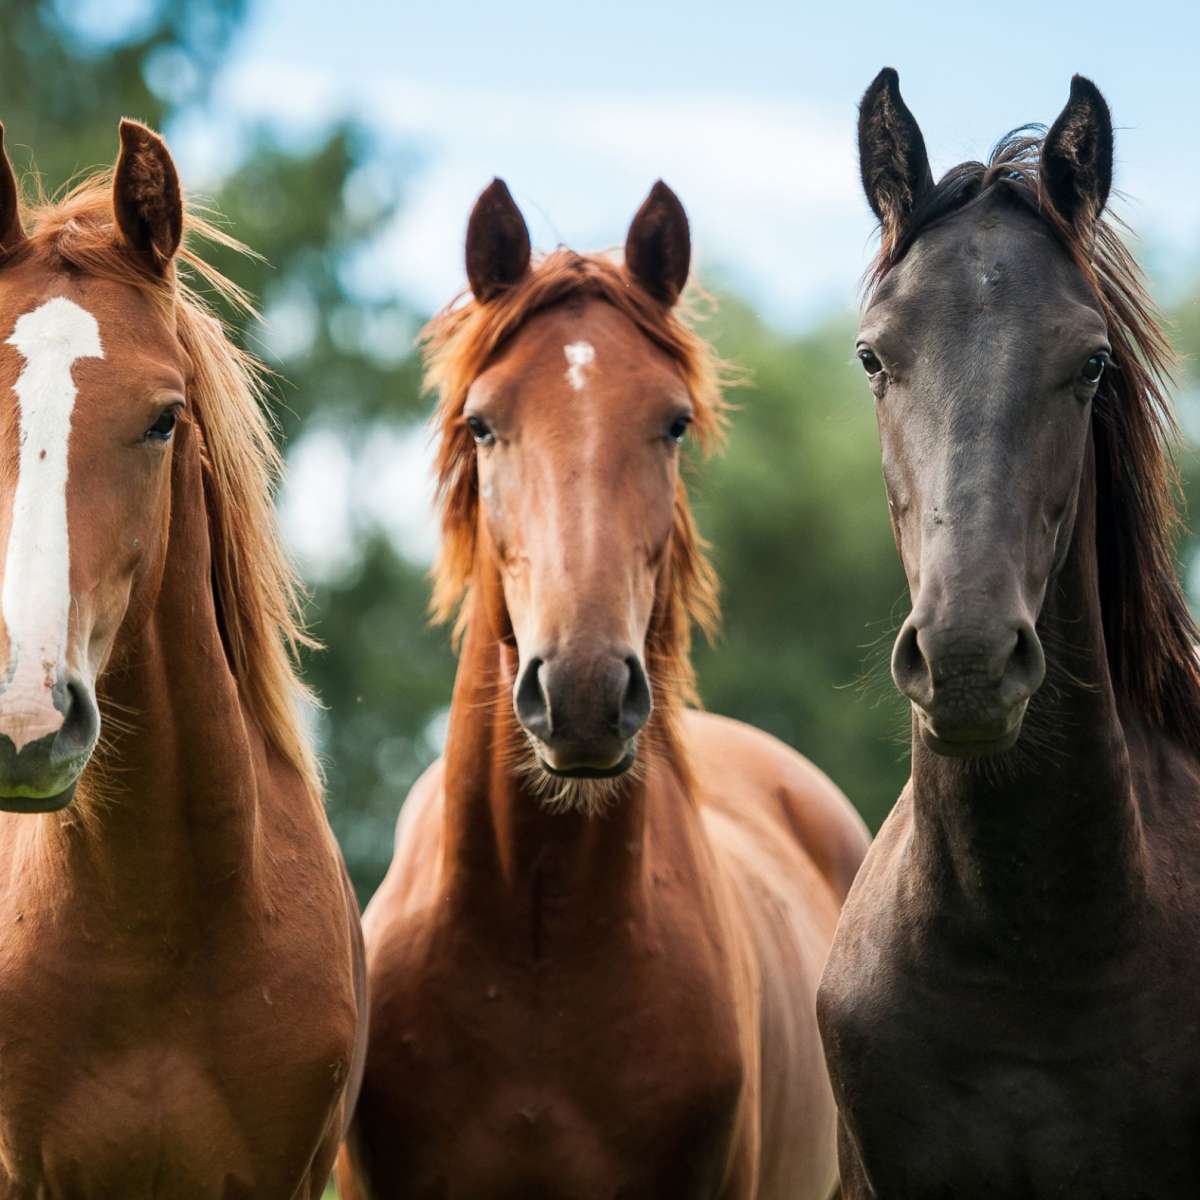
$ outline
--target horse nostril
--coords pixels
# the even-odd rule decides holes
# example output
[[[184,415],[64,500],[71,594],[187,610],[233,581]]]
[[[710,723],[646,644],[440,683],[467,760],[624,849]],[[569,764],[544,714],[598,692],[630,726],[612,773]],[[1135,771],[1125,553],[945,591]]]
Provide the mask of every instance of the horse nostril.
[[[918,626],[910,621],[905,623],[896,642],[892,657],[892,674],[897,686],[902,693],[922,704],[928,704],[931,687],[931,676],[929,667],[920,645]]]
[[[623,738],[630,739],[647,723],[652,710],[652,700],[650,687],[640,660],[634,654],[625,659],[628,670],[628,678],[621,700],[618,731]]]
[[[66,683],[67,707],[63,724],[54,739],[50,757],[52,762],[57,764],[69,762],[90,751],[99,733],[99,713],[95,699],[90,689],[78,677],[72,677]]]
[[[1045,673],[1045,663],[1044,652],[1033,626],[1027,622],[1023,622],[1015,629],[1015,643],[1005,668],[1004,677],[1007,684],[1021,694],[1021,698],[1027,698],[1037,691],[1043,681]]]
[[[550,706],[540,676],[540,670],[543,665],[543,659],[536,657],[530,659],[519,679],[514,697],[514,707],[517,718],[523,727],[536,737],[544,741],[549,739],[552,733],[552,726]]]

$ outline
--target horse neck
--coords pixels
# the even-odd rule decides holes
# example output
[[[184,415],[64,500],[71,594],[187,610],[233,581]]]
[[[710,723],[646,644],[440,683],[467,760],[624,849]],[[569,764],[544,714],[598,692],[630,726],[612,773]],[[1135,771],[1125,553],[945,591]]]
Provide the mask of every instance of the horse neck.
[[[443,891],[467,922],[502,937],[506,931],[533,937],[536,958],[539,926],[550,908],[560,926],[578,920],[595,925],[597,912],[610,917],[628,909],[637,894],[646,828],[646,777],[632,778],[602,815],[550,811],[522,764],[527,751],[512,712],[511,695],[517,668],[516,652],[500,634],[507,624],[499,575],[489,569],[472,586],[470,620],[464,638],[452,701],[445,753],[443,847]],[[649,779],[664,774],[651,763]]]
[[[992,923],[1032,941],[1040,934],[1066,952],[1062,917],[1069,912],[1080,945],[1088,944],[1091,931],[1109,939],[1124,912],[1132,912],[1143,892],[1143,835],[1131,777],[1129,754],[1110,678],[1103,629],[1097,565],[1094,451],[1089,443],[1071,545],[1059,573],[1051,579],[1038,629],[1047,657],[1047,679],[1032,701],[1019,745],[1000,761],[968,763],[936,755],[921,743],[914,720],[912,787],[915,826],[913,848],[920,862],[919,872],[938,900],[938,909],[972,925]]]
[[[301,780],[268,755],[263,738],[244,711],[222,641],[211,579],[212,558],[202,479],[199,437],[181,424],[172,467],[172,505],[162,579],[149,613],[123,634],[99,689],[102,711],[112,716],[100,757],[83,782],[85,813],[58,828],[69,872],[99,893],[111,911],[137,911],[155,923],[187,910],[190,890],[203,889],[208,904],[240,893],[236,883],[251,881],[261,787],[270,772],[272,785],[305,789]]]

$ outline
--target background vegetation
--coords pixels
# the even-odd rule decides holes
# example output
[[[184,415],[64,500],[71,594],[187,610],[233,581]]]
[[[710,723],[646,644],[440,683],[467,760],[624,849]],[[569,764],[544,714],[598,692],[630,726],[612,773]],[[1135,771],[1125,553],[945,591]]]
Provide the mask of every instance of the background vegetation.
[[[734,396],[739,408],[728,453],[720,461],[693,465],[695,503],[724,581],[726,628],[719,645],[696,652],[707,705],[766,728],[812,756],[844,788],[873,826],[883,817],[906,777],[907,720],[885,673],[892,635],[907,606],[886,516],[870,398],[852,354],[853,315],[848,311],[797,337],[763,324],[750,303],[726,294],[708,332],[755,381]],[[350,464],[351,487],[387,496],[386,473],[416,469],[412,431],[427,411],[411,346],[422,316],[399,302],[370,300],[355,292],[352,267],[400,204],[416,160],[384,156],[367,131],[343,120],[303,143],[269,126],[230,131],[227,162],[212,200],[238,236],[265,256],[265,263],[223,257],[223,267],[260,298],[265,326],[236,330],[276,368],[280,434],[293,456],[318,454]],[[362,897],[369,897],[389,860],[393,822],[409,784],[437,752],[454,669],[445,632],[426,625],[426,563],[399,550],[377,515],[356,515],[345,545],[327,547],[312,569],[311,625],[330,648],[305,664],[326,706],[319,718],[322,750],[329,765],[329,811]],[[113,160],[119,114],[135,115],[170,133],[209,111],[208,81],[245,17],[245,0],[151,0],[142,19],[103,43],[76,23],[68,6],[48,0],[6,0],[6,36],[0,43],[0,113],[17,166],[37,166],[51,191],[80,169]],[[1200,348],[1200,311],[1192,300],[1176,312],[1180,349]],[[1180,377],[1186,419],[1188,376]]]

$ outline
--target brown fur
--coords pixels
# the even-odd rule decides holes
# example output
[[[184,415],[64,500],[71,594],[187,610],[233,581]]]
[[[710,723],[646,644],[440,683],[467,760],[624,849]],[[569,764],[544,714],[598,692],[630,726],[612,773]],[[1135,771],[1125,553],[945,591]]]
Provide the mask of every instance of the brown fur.
[[[88,179],[60,201],[35,205],[25,214],[29,231],[0,268],[0,544],[15,485],[15,385],[20,356],[3,341],[17,318],[60,296],[85,309],[98,323],[104,356],[76,359],[67,487],[71,602],[66,665],[99,696],[104,734],[75,795],[60,811],[0,813],[1,1029],[6,1030],[0,1088],[0,1197],[318,1200],[356,1096],[365,1048],[365,980],[356,902],[321,805],[319,774],[297,705],[303,694],[288,651],[304,638],[296,610],[297,588],[276,534],[270,492],[279,463],[262,409],[259,367],[233,345],[172,262],[152,261],[127,235],[144,226],[162,249],[185,223],[165,146],[151,132],[122,129],[135,170]],[[180,263],[237,304],[244,296],[186,248]],[[145,432],[168,409],[180,415],[171,440],[151,444]],[[191,217],[185,232],[235,244],[200,217]],[[136,163],[143,150],[159,165],[146,173]]]
[[[725,1200],[825,1200],[833,1186],[832,1105],[819,1057],[814,1008],[816,976],[866,837],[843,796],[804,759],[755,730],[683,707],[695,687],[686,645],[690,620],[715,618],[715,583],[688,513],[677,448],[663,435],[687,395],[701,440],[714,442],[722,420],[717,359],[682,320],[606,258],[557,252],[487,301],[449,309],[428,330],[430,381],[441,389],[439,478],[445,543],[435,576],[435,613],[446,618],[465,595],[460,656],[445,756],[414,788],[401,813],[392,868],[365,916],[372,995],[372,1037],[361,1103],[337,1173],[344,1196],[494,1198],[719,1197]],[[520,660],[541,643],[580,664],[574,711],[595,710],[599,688],[581,644],[647,653],[656,709],[631,769],[615,779],[567,781],[572,788],[604,787],[604,804],[546,804],[542,767],[519,732],[512,698]],[[563,349],[584,340],[595,350],[586,383],[567,383]],[[496,438],[478,449],[464,422],[485,413]]]
[[[283,550],[275,524],[272,490],[283,465],[266,416],[266,370],[253,356],[232,342],[202,297],[202,286],[247,315],[253,315],[252,302],[237,285],[208,264],[188,243],[202,240],[246,253],[243,246],[194,208],[186,214],[187,239],[177,259],[184,272],[157,278],[123,253],[114,233],[112,204],[113,172],[105,170],[78,182],[62,199],[43,201],[25,210],[29,239],[21,253],[43,257],[51,269],[73,269],[134,288],[171,316],[193,371],[191,402],[201,434],[210,534],[215,548],[213,578],[221,622],[233,669],[254,717],[282,755],[300,771],[314,795],[321,791],[320,771],[298,711],[309,695],[296,671],[293,656],[300,646],[314,644],[301,624],[301,585]]]
[[[606,256],[561,250],[546,256],[523,280],[486,305],[470,297],[452,305],[427,325],[423,335],[427,360],[426,385],[438,393],[439,402],[434,421],[438,438],[437,487],[443,537],[435,570],[432,609],[436,620],[448,621],[467,597],[474,568],[478,499],[474,466],[475,446],[461,418],[468,390],[485,366],[532,315],[570,299],[598,297],[629,317],[638,329],[677,364],[695,407],[694,432],[705,452],[720,446],[727,413],[720,387],[729,369],[687,323],[687,311],[666,308],[630,282],[620,264]],[[670,594],[661,601],[648,654],[650,674],[671,684],[664,692],[665,708],[698,700],[690,657],[690,636],[693,623],[711,636],[719,620],[718,581],[706,557],[704,543],[692,519],[684,482],[680,480],[677,493]],[[469,618],[469,605],[462,605],[459,629]]]

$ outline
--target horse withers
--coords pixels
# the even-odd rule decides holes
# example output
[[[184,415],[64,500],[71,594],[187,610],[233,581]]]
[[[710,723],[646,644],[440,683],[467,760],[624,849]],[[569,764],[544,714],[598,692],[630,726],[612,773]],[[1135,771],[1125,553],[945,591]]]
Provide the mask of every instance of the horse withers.
[[[895,73],[884,70],[864,96],[859,128],[863,183],[882,226],[882,243],[857,347],[876,401],[889,506],[913,601],[892,656],[895,684],[912,702],[912,777],[876,841],[848,900],[819,996],[823,1033],[841,1113],[840,1157],[848,1197],[1070,1197],[1177,1200],[1200,1195],[1200,969],[1194,949],[1200,936],[1200,686],[1194,626],[1174,572],[1171,538],[1175,521],[1164,384],[1168,348],[1117,227],[1102,216],[1111,184],[1113,137],[1108,107],[1092,83],[1076,76],[1066,107],[1044,137],[1022,129],[1002,140],[988,163],[963,163],[934,184],[920,129],[901,98]]]
[[[526,223],[499,180],[482,195],[469,222],[466,257],[473,298],[438,316],[428,330],[429,380],[440,389],[440,494],[443,534],[434,605],[447,618],[462,601],[460,661],[444,757],[419,781],[401,813],[392,868],[366,913],[372,1030],[362,1096],[338,1174],[343,1197],[653,1197],[827,1199],[835,1188],[834,1109],[816,1031],[815,988],[844,896],[866,846],[864,830],[842,794],[807,761],[758,730],[684,708],[694,689],[688,649],[691,626],[715,618],[715,582],[692,522],[680,473],[681,442],[715,440],[723,417],[714,355],[679,316],[691,253],[687,219],[672,191],[658,183],[629,228],[624,264],[561,250],[532,263]]]
[[[0,862],[0,1197],[318,1198],[356,1093],[365,1039],[362,953],[356,905],[322,809],[319,776],[296,703],[301,690],[284,643],[298,640],[294,581],[275,534],[269,487],[278,462],[260,402],[256,364],[235,347],[175,268],[180,261],[234,302],[240,294],[181,244],[187,230],[233,243],[184,208],[173,162],[159,137],[126,120],[116,170],[85,181],[64,198],[23,214],[10,164],[0,154]]]

